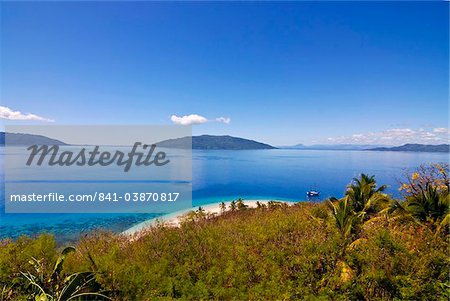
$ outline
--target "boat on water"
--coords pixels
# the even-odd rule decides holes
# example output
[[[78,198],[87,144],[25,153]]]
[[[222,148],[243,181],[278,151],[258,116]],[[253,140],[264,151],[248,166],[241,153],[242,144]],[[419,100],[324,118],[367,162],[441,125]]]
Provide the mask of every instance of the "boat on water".
[[[308,197],[320,196],[318,195],[321,193],[315,190],[309,190],[311,191],[307,191],[306,194]]]

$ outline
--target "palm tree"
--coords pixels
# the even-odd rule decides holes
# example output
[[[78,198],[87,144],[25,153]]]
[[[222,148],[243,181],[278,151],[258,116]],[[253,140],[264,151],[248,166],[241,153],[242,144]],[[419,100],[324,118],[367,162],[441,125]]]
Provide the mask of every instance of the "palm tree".
[[[226,204],[223,202],[221,202],[219,206],[222,214],[223,213],[226,211]]]
[[[443,219],[449,210],[449,194],[439,194],[436,187],[429,185],[422,194],[417,195],[413,195],[407,198],[407,207],[414,217],[421,221],[431,220],[432,222],[436,222]]]
[[[420,223],[429,223],[434,228],[438,230],[447,228],[450,224],[450,196],[448,192],[439,192],[435,186],[428,185],[419,193],[407,196],[405,202],[402,203],[397,201],[390,206],[388,212],[390,215],[405,216],[410,216]]]
[[[429,166],[423,165],[419,168],[410,176],[408,176],[408,181],[402,185],[401,190],[405,190],[405,202],[394,201],[386,211],[390,215],[396,218],[411,218],[421,224],[427,223],[434,229],[439,231],[443,229],[449,231],[450,221],[450,202],[448,172],[448,165],[444,164],[433,164]]]
[[[206,213],[204,208],[200,206],[199,206],[196,212],[194,213],[196,213],[196,217],[200,219],[207,217],[207,213]]]
[[[368,215],[378,212],[379,210],[389,202],[389,197],[383,193],[388,186],[384,185],[378,187],[374,176],[369,176],[365,174],[361,174],[359,178],[354,178],[352,183],[347,187],[346,196],[348,199],[349,204],[352,208],[353,211],[361,217],[362,221],[366,220]]]
[[[237,208],[236,203],[237,202],[233,200],[230,204],[230,206],[229,206],[231,211],[235,211]]]
[[[351,235],[356,221],[356,216],[353,211],[352,207],[349,202],[349,198],[346,197],[341,200],[339,200],[332,198],[328,201],[328,205],[331,210],[332,215],[336,225],[344,241],[347,242]]]
[[[247,205],[246,206],[244,202],[240,197],[237,201],[236,206],[237,204],[237,209],[239,210],[243,210],[247,209],[248,206]]]
[[[331,210],[331,213],[335,222],[336,227],[341,235],[342,240],[342,244],[336,265],[336,267],[339,271],[340,277],[339,277],[342,283],[346,283],[350,281],[354,276],[354,271],[345,260],[345,256],[346,252],[355,242],[351,243],[354,230],[358,220],[357,216],[354,212],[352,207],[349,201],[349,197],[347,196],[340,200],[333,197],[328,200],[328,205]]]

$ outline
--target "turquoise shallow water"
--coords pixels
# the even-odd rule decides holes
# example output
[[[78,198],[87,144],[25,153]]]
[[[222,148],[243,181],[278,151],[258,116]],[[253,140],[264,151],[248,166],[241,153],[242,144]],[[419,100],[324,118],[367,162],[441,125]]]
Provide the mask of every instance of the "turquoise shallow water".
[[[362,172],[375,175],[379,183],[389,185],[388,193],[398,197],[399,182],[406,172],[424,163],[449,161],[448,154],[436,153],[376,152],[366,151],[325,151],[303,150],[256,150],[254,151],[193,151],[192,165],[193,207],[237,198],[252,199],[281,199],[295,201],[305,201],[307,191],[314,188],[321,192],[319,200],[333,196],[340,197],[344,194],[346,185]],[[0,238],[17,237],[22,234],[33,235],[44,232],[54,233],[60,242],[75,239],[80,235],[99,228],[120,232],[138,223],[156,216],[155,214],[5,214],[3,192],[2,195],[0,213]],[[2,151],[0,148],[0,163],[3,171],[4,160]],[[0,179],[4,183],[4,176],[2,172]]]

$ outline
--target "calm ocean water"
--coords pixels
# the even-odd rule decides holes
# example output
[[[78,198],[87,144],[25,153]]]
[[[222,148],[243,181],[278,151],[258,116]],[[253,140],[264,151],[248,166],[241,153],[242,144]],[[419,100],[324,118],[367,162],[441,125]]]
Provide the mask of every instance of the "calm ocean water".
[[[439,162],[449,162],[448,154],[436,153],[376,152],[366,151],[325,151],[303,150],[265,150],[243,151],[197,151],[193,152],[193,205],[195,206],[238,198],[249,199],[282,199],[296,201],[305,201],[307,190],[316,189],[321,193],[319,200],[332,196],[340,197],[344,194],[346,185],[355,177],[362,173],[376,176],[378,183],[389,185],[388,193],[398,197],[399,182],[407,171],[415,168],[424,163]],[[100,228],[117,232],[122,231],[137,223],[155,216],[151,214],[5,214],[3,194],[1,192],[0,225],[0,238],[17,237],[23,234],[32,235],[44,232],[54,233],[59,241],[72,240],[85,233]],[[0,148],[0,170],[3,171],[4,159],[3,149]],[[0,173],[1,189],[4,190],[4,175]]]

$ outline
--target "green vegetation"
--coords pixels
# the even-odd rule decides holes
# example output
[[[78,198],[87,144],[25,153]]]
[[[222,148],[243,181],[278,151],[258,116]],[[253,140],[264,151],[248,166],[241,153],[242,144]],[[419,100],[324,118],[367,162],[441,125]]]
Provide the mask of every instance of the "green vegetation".
[[[389,213],[394,216],[396,213],[401,217],[410,217],[422,224],[426,224],[437,231],[447,231],[450,224],[450,202],[449,187],[448,166],[440,164],[433,164],[429,166],[422,166],[408,178],[408,182],[403,184],[400,189],[404,191],[405,202],[393,201],[389,209]]]
[[[98,285],[97,292],[106,291],[113,300],[170,300],[174,299],[193,300],[447,300],[450,296],[449,273],[450,269],[449,246],[449,194],[448,165],[433,165],[417,169],[401,188],[404,194],[404,200],[391,200],[384,192],[385,187],[377,185],[374,177],[364,175],[352,181],[342,199],[333,199],[319,204],[301,203],[291,207],[274,201],[267,204],[259,203],[256,209],[248,208],[243,200],[236,200],[230,208],[222,206],[224,213],[218,216],[209,214],[201,208],[188,214],[178,228],[160,224],[132,238],[105,232],[97,232],[81,239],[76,246],[76,251],[63,251],[65,259],[57,269],[61,279],[80,273],[90,272]],[[32,258],[39,260],[42,279],[51,279],[59,253],[53,238],[47,234],[34,239],[23,237],[15,241],[2,241],[0,252],[0,290],[3,286],[2,300],[36,300],[30,293],[29,281],[23,275],[36,274]],[[59,291],[53,286],[47,281],[47,291]]]
[[[108,297],[100,293],[100,286],[95,280],[95,274],[92,272],[79,272],[68,275],[64,275],[62,272],[64,262],[68,254],[76,251],[75,247],[66,247],[61,253],[49,278],[45,278],[44,270],[45,268],[43,261],[46,259],[37,259],[33,257],[29,262],[34,267],[34,273],[30,272],[21,272],[27,283],[24,289],[28,291],[28,295],[39,301],[59,301],[78,300],[83,298],[91,300],[110,300]]]

